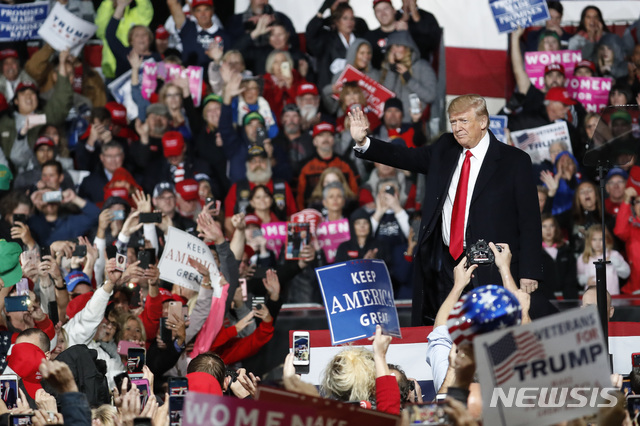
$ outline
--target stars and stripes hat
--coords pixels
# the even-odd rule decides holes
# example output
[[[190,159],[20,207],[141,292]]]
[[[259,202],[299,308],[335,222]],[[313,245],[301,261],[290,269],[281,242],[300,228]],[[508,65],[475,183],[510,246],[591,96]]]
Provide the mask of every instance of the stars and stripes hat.
[[[462,297],[455,305],[447,321],[447,326],[452,340],[457,345],[465,341],[472,342],[475,336],[519,324],[521,320],[521,307],[516,297],[502,286],[492,285],[486,285],[475,289]]]

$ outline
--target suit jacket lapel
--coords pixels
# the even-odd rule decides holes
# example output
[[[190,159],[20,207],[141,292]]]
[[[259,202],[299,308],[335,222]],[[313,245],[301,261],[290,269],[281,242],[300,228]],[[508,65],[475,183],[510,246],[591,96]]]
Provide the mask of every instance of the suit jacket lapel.
[[[499,165],[500,152],[499,147],[500,142],[490,133],[490,144],[482,164],[474,189],[471,201],[473,203],[488,183],[493,175],[493,174],[497,172]]]

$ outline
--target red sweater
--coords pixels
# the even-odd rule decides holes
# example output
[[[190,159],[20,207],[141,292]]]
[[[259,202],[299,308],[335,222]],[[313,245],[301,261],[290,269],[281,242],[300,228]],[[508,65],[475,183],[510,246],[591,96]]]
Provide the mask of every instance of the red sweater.
[[[399,387],[395,376],[391,375],[387,375],[376,378],[376,399],[377,411],[379,411],[395,415],[400,415],[401,404]]]
[[[274,332],[273,321],[267,323],[262,321],[254,332],[249,336],[242,338],[237,338],[237,331],[235,326],[227,327],[221,330],[216,337],[209,351],[217,353],[222,358],[226,365],[232,364],[239,361],[254,355],[272,338]]]

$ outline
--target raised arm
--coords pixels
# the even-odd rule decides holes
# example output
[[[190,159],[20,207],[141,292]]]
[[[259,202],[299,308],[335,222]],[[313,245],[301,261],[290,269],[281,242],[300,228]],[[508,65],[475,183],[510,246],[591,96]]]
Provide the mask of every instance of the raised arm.
[[[526,72],[521,50],[520,45],[520,38],[524,32],[524,28],[519,28],[510,34],[511,45],[511,57],[512,67],[514,74],[518,91],[523,94],[526,94],[531,84],[530,78]]]

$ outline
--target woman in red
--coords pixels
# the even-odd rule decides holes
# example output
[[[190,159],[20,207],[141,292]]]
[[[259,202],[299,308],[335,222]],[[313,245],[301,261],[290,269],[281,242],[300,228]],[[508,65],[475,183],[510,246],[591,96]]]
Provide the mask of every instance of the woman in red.
[[[632,294],[640,291],[640,198],[635,188],[631,186],[625,189],[625,198],[619,209],[616,219],[616,224],[614,230],[616,236],[625,242],[626,256],[631,269],[631,273],[628,281],[621,289],[622,294]]]
[[[279,123],[282,114],[282,110],[286,104],[295,104],[297,90],[298,86],[307,81],[294,68],[293,59],[288,51],[273,50],[267,58],[265,67],[267,72],[264,76],[264,81],[263,96],[268,102]]]

